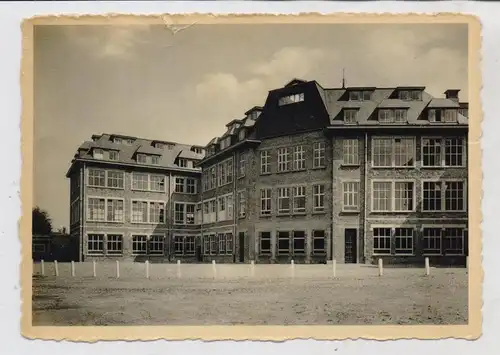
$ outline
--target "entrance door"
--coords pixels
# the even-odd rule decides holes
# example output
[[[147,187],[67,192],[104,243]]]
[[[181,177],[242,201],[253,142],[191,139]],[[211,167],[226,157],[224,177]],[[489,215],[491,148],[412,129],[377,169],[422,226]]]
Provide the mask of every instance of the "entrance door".
[[[245,233],[243,232],[239,232],[239,262],[243,263],[244,261],[245,248],[244,247],[245,237]]]
[[[345,229],[345,263],[357,263],[357,229]]]

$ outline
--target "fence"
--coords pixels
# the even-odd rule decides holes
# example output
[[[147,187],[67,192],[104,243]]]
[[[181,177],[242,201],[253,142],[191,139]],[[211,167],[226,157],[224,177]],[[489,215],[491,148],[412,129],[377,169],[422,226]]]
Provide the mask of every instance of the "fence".
[[[115,261],[117,262],[82,262],[60,263],[56,261],[52,262],[33,262],[33,275],[51,278],[108,278],[135,279],[139,278],[154,279],[184,278],[188,279],[201,278],[237,279],[242,278],[318,278],[369,277],[373,276],[386,277],[418,274],[428,276],[438,271],[433,271],[427,258],[424,268],[385,268],[380,258],[378,266],[359,264],[338,264],[334,260],[332,264],[297,265],[293,261],[289,264],[256,264],[252,262],[248,264],[197,264],[170,264],[158,264]]]

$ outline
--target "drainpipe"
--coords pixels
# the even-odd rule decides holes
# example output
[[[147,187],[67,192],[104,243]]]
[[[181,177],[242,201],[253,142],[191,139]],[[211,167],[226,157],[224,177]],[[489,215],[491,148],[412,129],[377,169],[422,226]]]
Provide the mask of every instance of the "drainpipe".
[[[86,164],[84,163],[83,162],[83,166],[80,172],[80,227],[79,250],[80,248],[79,257],[79,261],[83,261],[83,248],[84,232],[85,210],[85,206],[84,202],[85,196],[84,197],[85,189],[84,187],[86,182],[85,179],[85,174]]]
[[[172,193],[171,189],[172,179],[172,173],[173,172],[169,171],[168,178],[168,187],[167,191],[168,195],[168,219],[166,220],[168,237],[168,260],[170,263],[171,259],[171,252],[172,232],[171,228],[172,214]]]
[[[232,236],[233,240],[232,247],[232,251],[233,263],[235,260],[235,246],[236,234],[237,212],[239,215],[239,211],[237,211],[237,204],[236,182],[239,177],[238,175],[237,177],[238,170],[236,166],[236,151],[233,151],[233,198],[232,196],[233,204],[233,231]]]
[[[364,222],[363,243],[363,259],[366,264],[366,241],[367,227],[368,201],[367,202],[368,194],[368,151],[368,135],[365,131],[364,148],[364,215],[364,219],[363,224]]]

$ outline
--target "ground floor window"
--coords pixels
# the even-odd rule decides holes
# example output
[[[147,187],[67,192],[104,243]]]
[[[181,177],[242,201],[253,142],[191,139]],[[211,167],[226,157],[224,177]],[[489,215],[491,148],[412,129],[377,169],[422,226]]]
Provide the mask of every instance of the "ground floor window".
[[[259,250],[261,255],[271,255],[271,232],[260,232],[259,237]]]
[[[196,237],[194,236],[186,236],[184,240],[185,251],[185,255],[194,255],[195,253],[195,243]]]
[[[143,235],[136,235],[132,236],[132,253],[135,255],[143,255],[147,254],[147,236]]]
[[[442,237],[442,228],[423,228],[422,232],[423,246],[423,251],[424,255],[438,255],[442,253],[441,241]]]
[[[215,255],[217,252],[217,243],[216,236],[217,235],[214,234],[210,235],[210,255]]]
[[[373,254],[391,254],[391,228],[373,228]]]
[[[149,254],[152,255],[163,255],[164,253],[164,236],[160,235],[154,235],[150,237],[149,244]]]
[[[203,238],[203,251],[204,255],[209,255],[210,253],[210,239],[208,235],[204,235]]]
[[[123,251],[123,239],[122,235],[107,235],[107,248],[106,253],[109,255],[121,255]]]
[[[218,250],[219,254],[224,254],[226,251],[226,238],[225,234],[221,233],[219,234],[218,235],[219,248]]]
[[[413,240],[414,228],[395,228],[395,254],[412,255],[413,253]]]
[[[88,237],[87,250],[88,254],[103,254],[104,252],[104,235],[100,234],[89,234]]]
[[[446,228],[444,232],[444,239],[443,244],[444,250],[444,254],[453,255],[463,255],[464,251],[464,232],[465,232],[464,228],[457,228]]]
[[[174,253],[177,255],[182,255],[184,252],[184,237],[182,236],[174,236]]]
[[[233,254],[233,234],[231,233],[226,233],[226,254],[231,255]]]
[[[293,254],[296,255],[304,255],[306,251],[306,235],[304,231],[294,231],[293,234]]]
[[[325,236],[325,231],[321,230],[314,230],[313,233],[312,237],[313,241],[313,245],[312,252],[317,255],[324,254],[326,249]]]
[[[290,232],[286,231],[280,231],[277,233],[278,247],[277,254],[280,255],[289,255],[290,253]]]
[[[32,251],[36,253],[44,253],[46,251],[45,244],[38,243],[34,243],[32,246]]]

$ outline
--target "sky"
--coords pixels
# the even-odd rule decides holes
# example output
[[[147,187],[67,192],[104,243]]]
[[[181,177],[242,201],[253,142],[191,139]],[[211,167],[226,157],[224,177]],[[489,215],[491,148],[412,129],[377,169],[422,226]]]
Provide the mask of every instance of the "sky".
[[[92,26],[88,25],[66,26],[39,26],[35,28],[34,53],[34,204],[49,212],[55,229],[69,225],[69,181],[65,176],[78,146],[93,134],[114,133],[190,144],[205,145],[214,137],[224,133],[226,123],[236,118],[242,118],[245,111],[254,106],[264,104],[268,91],[281,87],[293,78],[315,80],[324,87],[340,87],[344,68],[347,86],[425,86],[430,94],[441,97],[446,89],[460,89],[461,102],[468,99],[467,70],[467,25],[449,24],[319,24],[284,24],[206,25],[197,24],[175,33],[162,26]]]

